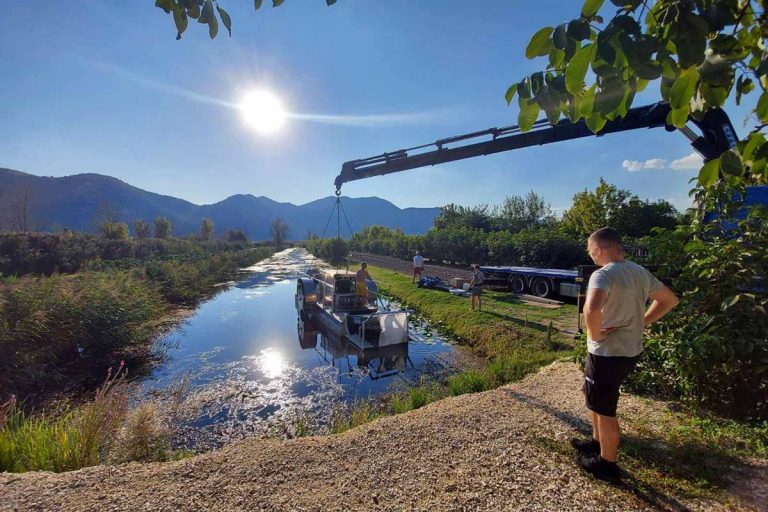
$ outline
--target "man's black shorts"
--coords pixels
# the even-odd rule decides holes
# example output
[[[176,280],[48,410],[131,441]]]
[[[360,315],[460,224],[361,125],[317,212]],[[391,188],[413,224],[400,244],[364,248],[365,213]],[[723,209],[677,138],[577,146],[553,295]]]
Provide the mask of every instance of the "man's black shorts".
[[[586,377],[583,386],[587,409],[604,416],[615,417],[619,396],[619,389],[624,379],[636,365],[640,356],[630,357],[616,357],[598,356],[590,353],[587,358],[584,372]]]

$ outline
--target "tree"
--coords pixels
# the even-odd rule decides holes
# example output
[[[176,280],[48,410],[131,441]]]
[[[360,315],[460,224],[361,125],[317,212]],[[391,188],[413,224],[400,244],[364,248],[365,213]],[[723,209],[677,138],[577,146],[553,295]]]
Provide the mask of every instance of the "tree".
[[[155,5],[172,15],[177,32],[176,40],[180,40],[189,23],[189,18],[195,19],[202,24],[207,24],[210,38],[214,39],[218,33],[219,18],[231,37],[231,17],[224,9],[220,7],[218,1],[210,0],[156,0]],[[262,6],[264,0],[253,0],[256,11]],[[272,0],[273,7],[278,7],[283,4],[284,0]],[[328,6],[333,5],[337,0],[325,0]],[[217,11],[219,17],[215,16]]]
[[[527,58],[547,57],[549,62],[544,71],[534,73],[508,88],[506,98],[509,104],[517,94],[519,108],[518,123],[523,131],[530,130],[542,109],[551,123],[556,123],[563,114],[573,122],[583,119],[592,131],[599,132],[609,120],[625,116],[632,104],[636,93],[643,90],[652,81],[658,80],[660,97],[672,107],[666,122],[681,129],[690,115],[699,118],[710,108],[722,107],[734,91],[737,104],[759,86],[760,95],[753,113],[760,123],[747,138],[719,158],[711,160],[699,170],[698,195],[720,183],[735,185],[739,182],[766,183],[768,145],[762,131],[768,123],[768,55],[763,44],[763,34],[768,33],[768,18],[765,14],[765,1],[733,0],[657,0],[651,7],[647,0],[610,0],[618,8],[604,28],[597,27],[605,21],[598,13],[605,0],[585,0],[579,17],[555,27],[543,27],[533,35],[525,51]],[[591,84],[585,83],[590,66],[595,76]]]
[[[290,228],[288,224],[280,218],[276,218],[271,223],[271,234],[275,247],[282,248],[283,244],[285,241],[290,231]]]
[[[172,226],[170,220],[165,217],[159,216],[154,219],[154,237],[160,239],[165,239],[170,237],[172,232]]]
[[[562,231],[580,238],[585,238],[600,227],[612,226],[625,236],[640,237],[648,235],[653,228],[674,228],[677,223],[677,211],[669,202],[661,200],[655,202],[645,201],[628,191],[609,184],[602,177],[594,192],[585,190],[574,195],[572,207],[564,213],[561,225]]]
[[[142,219],[138,219],[140,220],[135,221],[134,225],[135,237],[139,240],[143,240],[149,238],[150,232],[150,226],[147,222]]]
[[[209,218],[204,218],[201,223],[200,232],[200,239],[204,241],[209,241],[213,239],[214,229],[214,222]]]
[[[433,222],[434,227],[439,229],[451,227],[465,227],[475,229],[481,229],[488,232],[492,226],[492,211],[489,206],[484,204],[473,207],[465,207],[451,203],[442,207],[440,212]]]
[[[227,240],[230,242],[244,242],[248,241],[248,237],[246,233],[241,229],[232,229],[227,232]]]
[[[32,195],[28,183],[25,182],[21,188],[16,198],[10,203],[10,229],[13,231],[26,232],[32,230],[31,211],[31,199]]]
[[[550,205],[540,196],[532,190],[525,196],[519,196],[515,195],[506,197],[498,211],[496,217],[496,221],[500,229],[509,231],[515,233],[526,230],[536,229],[548,225],[552,225],[556,223],[556,219],[553,214]]]
[[[123,222],[105,221],[99,225],[99,234],[104,238],[112,240],[127,240],[129,236],[128,224]]]

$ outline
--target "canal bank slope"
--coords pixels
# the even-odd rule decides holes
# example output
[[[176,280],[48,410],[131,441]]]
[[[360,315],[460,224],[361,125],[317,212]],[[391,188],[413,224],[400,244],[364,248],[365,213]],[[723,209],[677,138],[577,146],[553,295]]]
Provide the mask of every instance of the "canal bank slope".
[[[411,412],[378,420],[338,435],[287,440],[249,440],[179,462],[93,467],[62,474],[38,473],[0,474],[0,510],[495,510],[738,510],[737,498],[727,491],[706,493],[669,484],[661,459],[675,454],[675,447],[658,441],[663,432],[669,428],[671,413],[665,404],[625,395],[619,408],[626,423],[627,444],[646,448],[627,460],[634,471],[624,486],[616,487],[599,482],[580,472],[566,443],[570,437],[588,429],[580,394],[581,372],[575,364],[556,362],[521,382],[482,393],[449,398]],[[740,478],[745,489],[756,488],[765,474],[765,467],[747,469],[739,459],[721,460],[711,454],[698,465],[714,468],[724,478]]]

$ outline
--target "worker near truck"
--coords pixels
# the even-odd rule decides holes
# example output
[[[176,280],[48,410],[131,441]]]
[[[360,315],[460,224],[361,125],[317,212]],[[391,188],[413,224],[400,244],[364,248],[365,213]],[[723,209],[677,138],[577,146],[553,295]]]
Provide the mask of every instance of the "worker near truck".
[[[372,279],[367,270],[367,263],[362,261],[360,269],[357,269],[355,283],[356,281],[356,293],[358,306],[363,307],[368,304],[368,290],[366,282],[366,279]]]
[[[475,304],[477,301],[477,309],[480,311],[482,307],[482,287],[484,283],[484,274],[481,272],[478,264],[472,264],[473,273],[472,278],[469,284],[471,299],[471,309],[475,310]]]
[[[420,280],[423,269],[423,258],[418,250],[413,259],[413,273],[412,284],[416,282],[417,276]]]
[[[620,235],[616,230],[606,227],[596,231],[588,238],[588,251],[595,264],[601,267],[590,276],[584,309],[584,316],[588,331],[588,353],[584,371],[583,391],[592,422],[592,437],[588,439],[573,438],[570,443],[579,451],[578,464],[596,477],[614,482],[620,480],[620,472],[616,462],[620,436],[620,430],[616,415],[620,386],[636,365],[643,350],[643,334],[645,327],[658,320],[678,304],[679,298],[643,267],[625,259]],[[648,298],[651,304],[646,309]]]

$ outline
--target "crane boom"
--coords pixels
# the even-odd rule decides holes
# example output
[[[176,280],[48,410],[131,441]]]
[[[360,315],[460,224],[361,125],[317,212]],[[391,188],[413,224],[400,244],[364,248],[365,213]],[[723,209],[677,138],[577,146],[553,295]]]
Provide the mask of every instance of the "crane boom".
[[[565,119],[552,126],[545,120],[537,121],[531,131],[522,132],[518,126],[488,129],[439,140],[432,143],[347,162],[343,163],[341,172],[335,179],[337,194],[346,182],[459,160],[595,135],[587,126],[583,119],[575,123]],[[706,111],[701,121],[689,116],[689,121],[702,132],[699,136],[687,126],[680,130],[690,140],[693,147],[706,161],[717,157],[736,144],[735,131],[726,113],[722,109],[713,108]],[[669,132],[676,129],[665,122],[671,107],[666,103],[660,102],[655,104],[630,109],[625,117],[609,121],[596,136],[643,128],[665,127]],[[491,139],[478,142],[471,141],[486,137]]]

